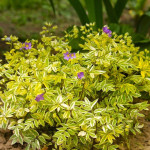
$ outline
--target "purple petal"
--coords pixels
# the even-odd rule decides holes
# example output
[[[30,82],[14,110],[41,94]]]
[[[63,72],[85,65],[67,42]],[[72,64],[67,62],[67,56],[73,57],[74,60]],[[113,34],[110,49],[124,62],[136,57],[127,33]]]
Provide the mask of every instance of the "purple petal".
[[[82,79],[84,76],[84,72],[80,72],[77,74],[79,79]]]
[[[25,47],[24,47],[26,50],[31,49],[31,43],[25,43]]]
[[[27,50],[32,48],[32,46],[30,42],[29,43],[25,42],[26,43],[22,43],[22,48],[19,49],[22,50],[23,48]]]
[[[110,38],[112,36],[110,32],[108,35]]]
[[[65,52],[67,53],[64,53],[64,59],[69,60],[70,59],[70,55],[69,52]]]
[[[75,53],[71,53],[70,56],[71,59],[76,58],[76,57]]]
[[[69,60],[70,58],[71,57],[65,56],[64,55],[64,59]]]
[[[44,96],[43,98],[44,92],[43,94],[37,95],[35,99],[37,102],[42,101],[40,100],[44,100]]]
[[[112,31],[108,29],[109,28],[105,26],[104,28],[103,26],[103,32],[106,33],[110,38],[112,35]]]
[[[110,30],[106,27],[103,27],[103,32],[105,32],[105,33],[109,31]]]
[[[64,52],[64,56],[68,55],[69,53],[70,52],[66,52],[65,54]]]

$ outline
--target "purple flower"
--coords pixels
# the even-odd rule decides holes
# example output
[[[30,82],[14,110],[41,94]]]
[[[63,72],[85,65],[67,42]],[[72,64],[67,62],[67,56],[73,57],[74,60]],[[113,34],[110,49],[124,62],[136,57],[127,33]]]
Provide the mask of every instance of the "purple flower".
[[[76,58],[76,57],[75,53],[71,53],[70,56],[71,59]]]
[[[76,57],[75,53],[70,53],[69,55],[69,52],[65,52],[67,53],[64,53],[64,59],[68,60],[71,59],[76,58]]]
[[[79,79],[82,79],[84,76],[84,72],[80,72],[77,74]]]
[[[23,47],[21,49],[23,48],[27,50],[32,48],[30,41],[29,43],[25,42],[24,44],[23,42]]]
[[[69,60],[70,59],[70,55],[69,52],[65,52],[67,53],[64,53],[64,59]]]
[[[103,32],[105,32],[110,38],[112,35],[112,31],[108,29],[109,28],[105,26],[104,28],[103,26]]]
[[[43,98],[44,92],[43,94],[37,95],[35,99],[37,102],[42,101],[40,100],[44,100],[44,96]]]

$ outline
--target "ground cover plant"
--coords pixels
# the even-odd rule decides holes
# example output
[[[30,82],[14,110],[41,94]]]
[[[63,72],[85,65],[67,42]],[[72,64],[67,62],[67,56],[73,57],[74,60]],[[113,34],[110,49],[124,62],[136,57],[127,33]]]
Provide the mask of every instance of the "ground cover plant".
[[[41,33],[41,40],[27,40],[23,43],[19,41],[17,37],[13,36],[3,38],[10,46],[10,52],[5,53],[7,62],[0,66],[0,85],[1,89],[0,94],[1,101],[0,114],[0,127],[5,129],[7,128],[13,131],[12,140],[12,144],[18,142],[22,144],[27,143],[26,150],[33,149],[40,149],[44,147],[48,147],[52,149],[85,150],[98,149],[109,150],[113,150],[117,149],[116,139],[121,136],[126,138],[129,132],[136,134],[142,126],[138,121],[138,117],[143,117],[142,110],[146,110],[148,105],[147,102],[134,103],[134,99],[140,97],[143,91],[150,92],[150,77],[148,50],[139,53],[139,48],[135,47],[130,36],[126,33],[124,36],[115,34],[106,26],[96,32],[93,29],[94,24],[88,24],[79,28],[74,26],[72,30],[63,37],[53,36],[51,30],[57,28],[52,26],[47,22]],[[81,51],[73,52],[70,44],[72,40],[78,38],[80,32],[82,42],[78,43]]]

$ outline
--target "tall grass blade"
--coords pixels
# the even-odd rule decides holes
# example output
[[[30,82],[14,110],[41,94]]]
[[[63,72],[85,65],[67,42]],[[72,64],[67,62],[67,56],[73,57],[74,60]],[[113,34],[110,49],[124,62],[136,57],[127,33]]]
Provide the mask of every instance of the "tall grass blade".
[[[85,0],[86,6],[88,13],[89,21],[91,22],[95,22],[96,19],[95,14],[95,6],[94,1],[96,0]]]
[[[87,12],[88,10],[88,15],[90,22],[95,22],[96,24],[96,29],[102,27],[103,25],[103,20],[102,5],[102,0],[85,0],[86,4]]]
[[[141,16],[137,24],[136,32],[141,34],[142,35],[146,36],[147,35],[150,28],[150,11],[148,11],[143,15]]]
[[[53,0],[49,0],[51,6],[55,15],[56,15],[55,7],[54,4]]]
[[[78,0],[69,0],[70,3],[75,10],[78,15],[80,20],[83,25],[87,23],[89,23],[89,19],[80,1]]]
[[[113,7],[112,6],[111,2],[109,1],[111,0],[103,0],[107,13],[109,20],[111,23],[117,23],[118,22],[117,19],[116,13]],[[121,0],[121,1],[122,1],[123,0]]]
[[[117,21],[118,21],[126,5],[128,1],[129,0],[117,0],[116,4],[115,5],[115,10]]]
[[[103,24],[103,11],[102,0],[95,0],[95,10],[96,24],[97,28],[102,28]]]

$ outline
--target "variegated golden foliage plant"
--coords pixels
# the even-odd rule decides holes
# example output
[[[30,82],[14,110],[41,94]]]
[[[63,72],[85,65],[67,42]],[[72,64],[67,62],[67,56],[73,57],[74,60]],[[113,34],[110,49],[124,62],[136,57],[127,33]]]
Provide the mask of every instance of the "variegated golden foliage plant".
[[[41,33],[41,40],[28,40],[23,43],[19,42],[17,37],[13,36],[3,38],[11,48],[10,52],[5,53],[7,62],[0,66],[0,81],[1,87],[0,96],[1,100],[0,115],[0,127],[9,129],[13,131],[12,140],[12,144],[18,142],[22,144],[27,143],[26,150],[32,150],[50,146],[51,149],[86,150],[94,149],[113,150],[117,149],[116,138],[121,136],[126,137],[131,130],[134,134],[143,126],[138,123],[138,118],[143,116],[140,110],[146,110],[148,105],[146,102],[133,103],[133,100],[141,96],[140,92],[145,91],[150,92],[150,70],[149,57],[147,57],[148,51],[139,52],[139,48],[135,47],[130,36],[127,34],[119,36],[114,33],[106,26],[97,31],[93,31],[93,24],[89,24],[79,27],[74,26],[72,30],[63,37],[54,36],[51,31],[53,27],[47,22]],[[76,52],[72,52],[72,48],[70,44],[71,40],[78,38],[80,32],[82,43],[79,42],[80,50]]]

